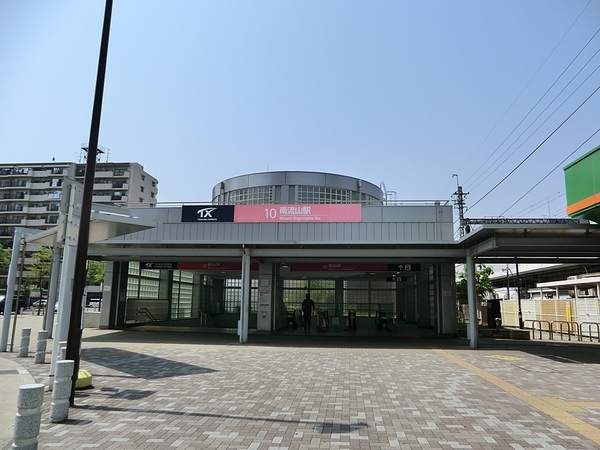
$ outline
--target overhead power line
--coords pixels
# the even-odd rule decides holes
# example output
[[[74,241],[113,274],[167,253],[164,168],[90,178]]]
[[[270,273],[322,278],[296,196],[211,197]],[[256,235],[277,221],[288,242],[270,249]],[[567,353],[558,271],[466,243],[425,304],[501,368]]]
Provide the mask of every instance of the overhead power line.
[[[563,88],[541,112],[537,116],[505,150],[491,163],[489,167],[476,178],[475,182],[483,177],[488,171],[492,169],[493,165],[501,159],[516,143],[537,121],[570,85],[600,51],[599,48],[590,59],[586,63],[571,79]],[[544,124],[548,122],[573,95],[600,69],[600,65],[598,65],[562,102],[528,137],[511,152],[508,156],[494,171],[498,169],[502,165],[536,133]],[[474,189],[481,185],[483,181],[482,181],[471,188]],[[502,145],[507,140],[505,139],[501,145]],[[523,122],[522,120],[517,127]],[[539,104],[539,100],[536,104]],[[492,155],[497,152],[495,151]],[[515,128],[513,132],[517,129]]]
[[[459,171],[463,169],[468,162],[479,150],[495,130],[522,95],[537,75],[565,38],[590,4],[592,0],[589,0],[588,2],[563,35],[558,42],[523,88],[518,95],[491,130],[477,147],[465,161],[460,168]],[[444,190],[445,191],[447,189],[447,185]]]
[[[591,135],[581,144],[567,156],[549,172],[537,183],[524,194],[504,211],[500,214],[503,215],[520,201],[534,189],[563,164],[573,155],[597,134],[600,132],[600,128],[599,128]]]
[[[526,115],[514,128],[511,132],[498,147],[494,150],[490,156],[490,159],[492,157],[516,130],[554,86],[577,59],[588,46],[600,31],[600,27],[587,42],[561,73],[533,107],[529,111]],[[461,168],[462,169],[466,163],[479,149],[503,119],[523,93],[559,45],[589,4],[589,1],[584,9],[570,27],[562,38],[526,85],[499,121],[490,132],[483,141],[465,162]],[[475,170],[472,176],[467,179],[466,184],[483,166],[489,161],[489,157],[479,168]]]
[[[490,194],[506,180],[534,154],[567,122],[568,122],[573,115],[586,104],[599,89],[600,91],[600,86],[599,86],[565,119],[533,150],[513,169],[493,187],[470,207],[472,208],[478,204]]]

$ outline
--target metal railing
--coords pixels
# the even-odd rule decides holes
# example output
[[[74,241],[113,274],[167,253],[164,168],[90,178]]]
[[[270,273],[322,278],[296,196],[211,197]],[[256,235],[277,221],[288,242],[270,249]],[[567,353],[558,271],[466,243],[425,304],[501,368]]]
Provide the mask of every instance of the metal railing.
[[[137,312],[141,315],[145,315],[149,319],[152,324],[156,325],[160,325],[160,323],[152,314],[147,308],[141,307],[143,308],[138,308]]]
[[[583,327],[584,325],[588,325],[588,331],[590,342],[594,341],[593,340],[592,333],[592,326],[595,326],[596,329],[598,342],[600,342],[600,324],[595,322],[581,322],[579,332],[580,330],[580,338],[579,340],[583,341]]]
[[[567,327],[568,340],[570,341],[573,334],[576,336],[578,341],[582,340],[581,339],[580,334],[580,328],[578,322],[566,321],[552,321],[551,324],[554,330],[554,324],[558,324],[561,328],[556,332],[560,332],[561,340],[563,340],[563,328],[565,324]],[[573,328],[575,328],[575,333],[573,333]]]
[[[538,324],[539,338],[541,341],[543,331],[542,324],[547,324],[548,326],[549,339],[553,341],[553,332],[552,323],[549,321],[533,320],[525,320],[524,323],[531,322],[531,327],[533,335],[533,339],[535,339],[535,334],[536,330],[535,325]]]
[[[561,337],[561,340],[564,340],[563,335],[567,334],[570,341],[572,335],[576,336],[578,341],[583,341],[584,337],[589,337],[591,343],[595,338],[600,343],[600,323],[596,322],[587,322],[559,321],[527,320],[524,320],[524,324],[531,323],[531,327],[527,326],[525,327],[531,329],[533,339],[536,339],[536,332],[539,332],[539,339],[543,339],[543,332],[547,332],[550,340],[554,339],[554,333],[559,333]],[[584,334],[584,326],[587,326],[587,334]],[[543,324],[547,324],[547,329],[543,329]],[[566,325],[567,330],[563,330]],[[558,328],[554,326],[558,324]]]

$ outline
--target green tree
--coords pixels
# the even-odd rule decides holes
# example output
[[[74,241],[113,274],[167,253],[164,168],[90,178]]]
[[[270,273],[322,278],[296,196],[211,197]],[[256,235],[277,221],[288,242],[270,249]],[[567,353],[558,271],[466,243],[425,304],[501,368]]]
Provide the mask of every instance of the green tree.
[[[0,271],[4,271],[4,270],[8,269],[10,263],[11,251],[8,249],[4,249],[1,243],[0,246]]]
[[[492,267],[482,264],[478,264],[475,273],[475,277],[476,297],[479,304],[484,300],[487,293],[493,292],[492,282],[491,282],[490,277],[493,273]],[[466,268],[465,266],[459,274],[459,278],[456,287],[456,295],[459,302],[466,303],[468,298],[467,287],[467,279]]]
[[[103,262],[99,262],[90,260],[88,260],[87,265],[86,281],[87,285],[99,285],[103,283],[105,274],[105,265]]]
[[[33,263],[25,267],[27,274],[26,278],[31,290],[39,290],[41,298],[42,292],[42,285],[44,281],[48,280],[51,271],[52,251],[46,247],[41,247],[38,251],[34,252],[31,256]]]

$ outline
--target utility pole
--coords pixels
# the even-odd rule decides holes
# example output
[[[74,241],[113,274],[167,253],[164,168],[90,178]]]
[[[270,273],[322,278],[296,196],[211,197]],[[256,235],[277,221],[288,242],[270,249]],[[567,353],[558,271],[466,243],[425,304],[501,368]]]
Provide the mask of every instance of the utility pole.
[[[455,207],[458,211],[459,215],[459,236],[462,237],[465,235],[465,221],[464,217],[465,205],[465,200],[469,193],[464,193],[461,186],[459,185],[459,181],[458,174],[453,174],[452,177],[456,177],[457,183],[457,190],[452,196],[455,200]]]
[[[85,174],[82,204],[76,253],[68,337],[67,342],[66,358],[75,361],[70,398],[70,406],[74,406],[74,392],[79,369],[82,332],[82,301],[86,280],[86,267],[88,250],[90,223],[97,152],[104,85],[107,58],[112,7],[113,0],[106,0],[102,34],[94,100],[93,106]]]

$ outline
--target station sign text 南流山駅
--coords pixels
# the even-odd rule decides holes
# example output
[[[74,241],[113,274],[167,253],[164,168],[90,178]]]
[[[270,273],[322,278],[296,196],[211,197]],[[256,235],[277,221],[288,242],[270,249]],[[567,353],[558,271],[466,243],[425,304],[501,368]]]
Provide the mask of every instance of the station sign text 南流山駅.
[[[291,271],[307,271],[336,272],[413,272],[420,271],[420,264],[397,264],[375,263],[293,263],[289,266]]]
[[[362,222],[362,208],[360,204],[313,204],[285,205],[272,204],[269,205],[183,205],[182,210],[182,222],[229,222],[246,223],[269,222],[339,222]]]

